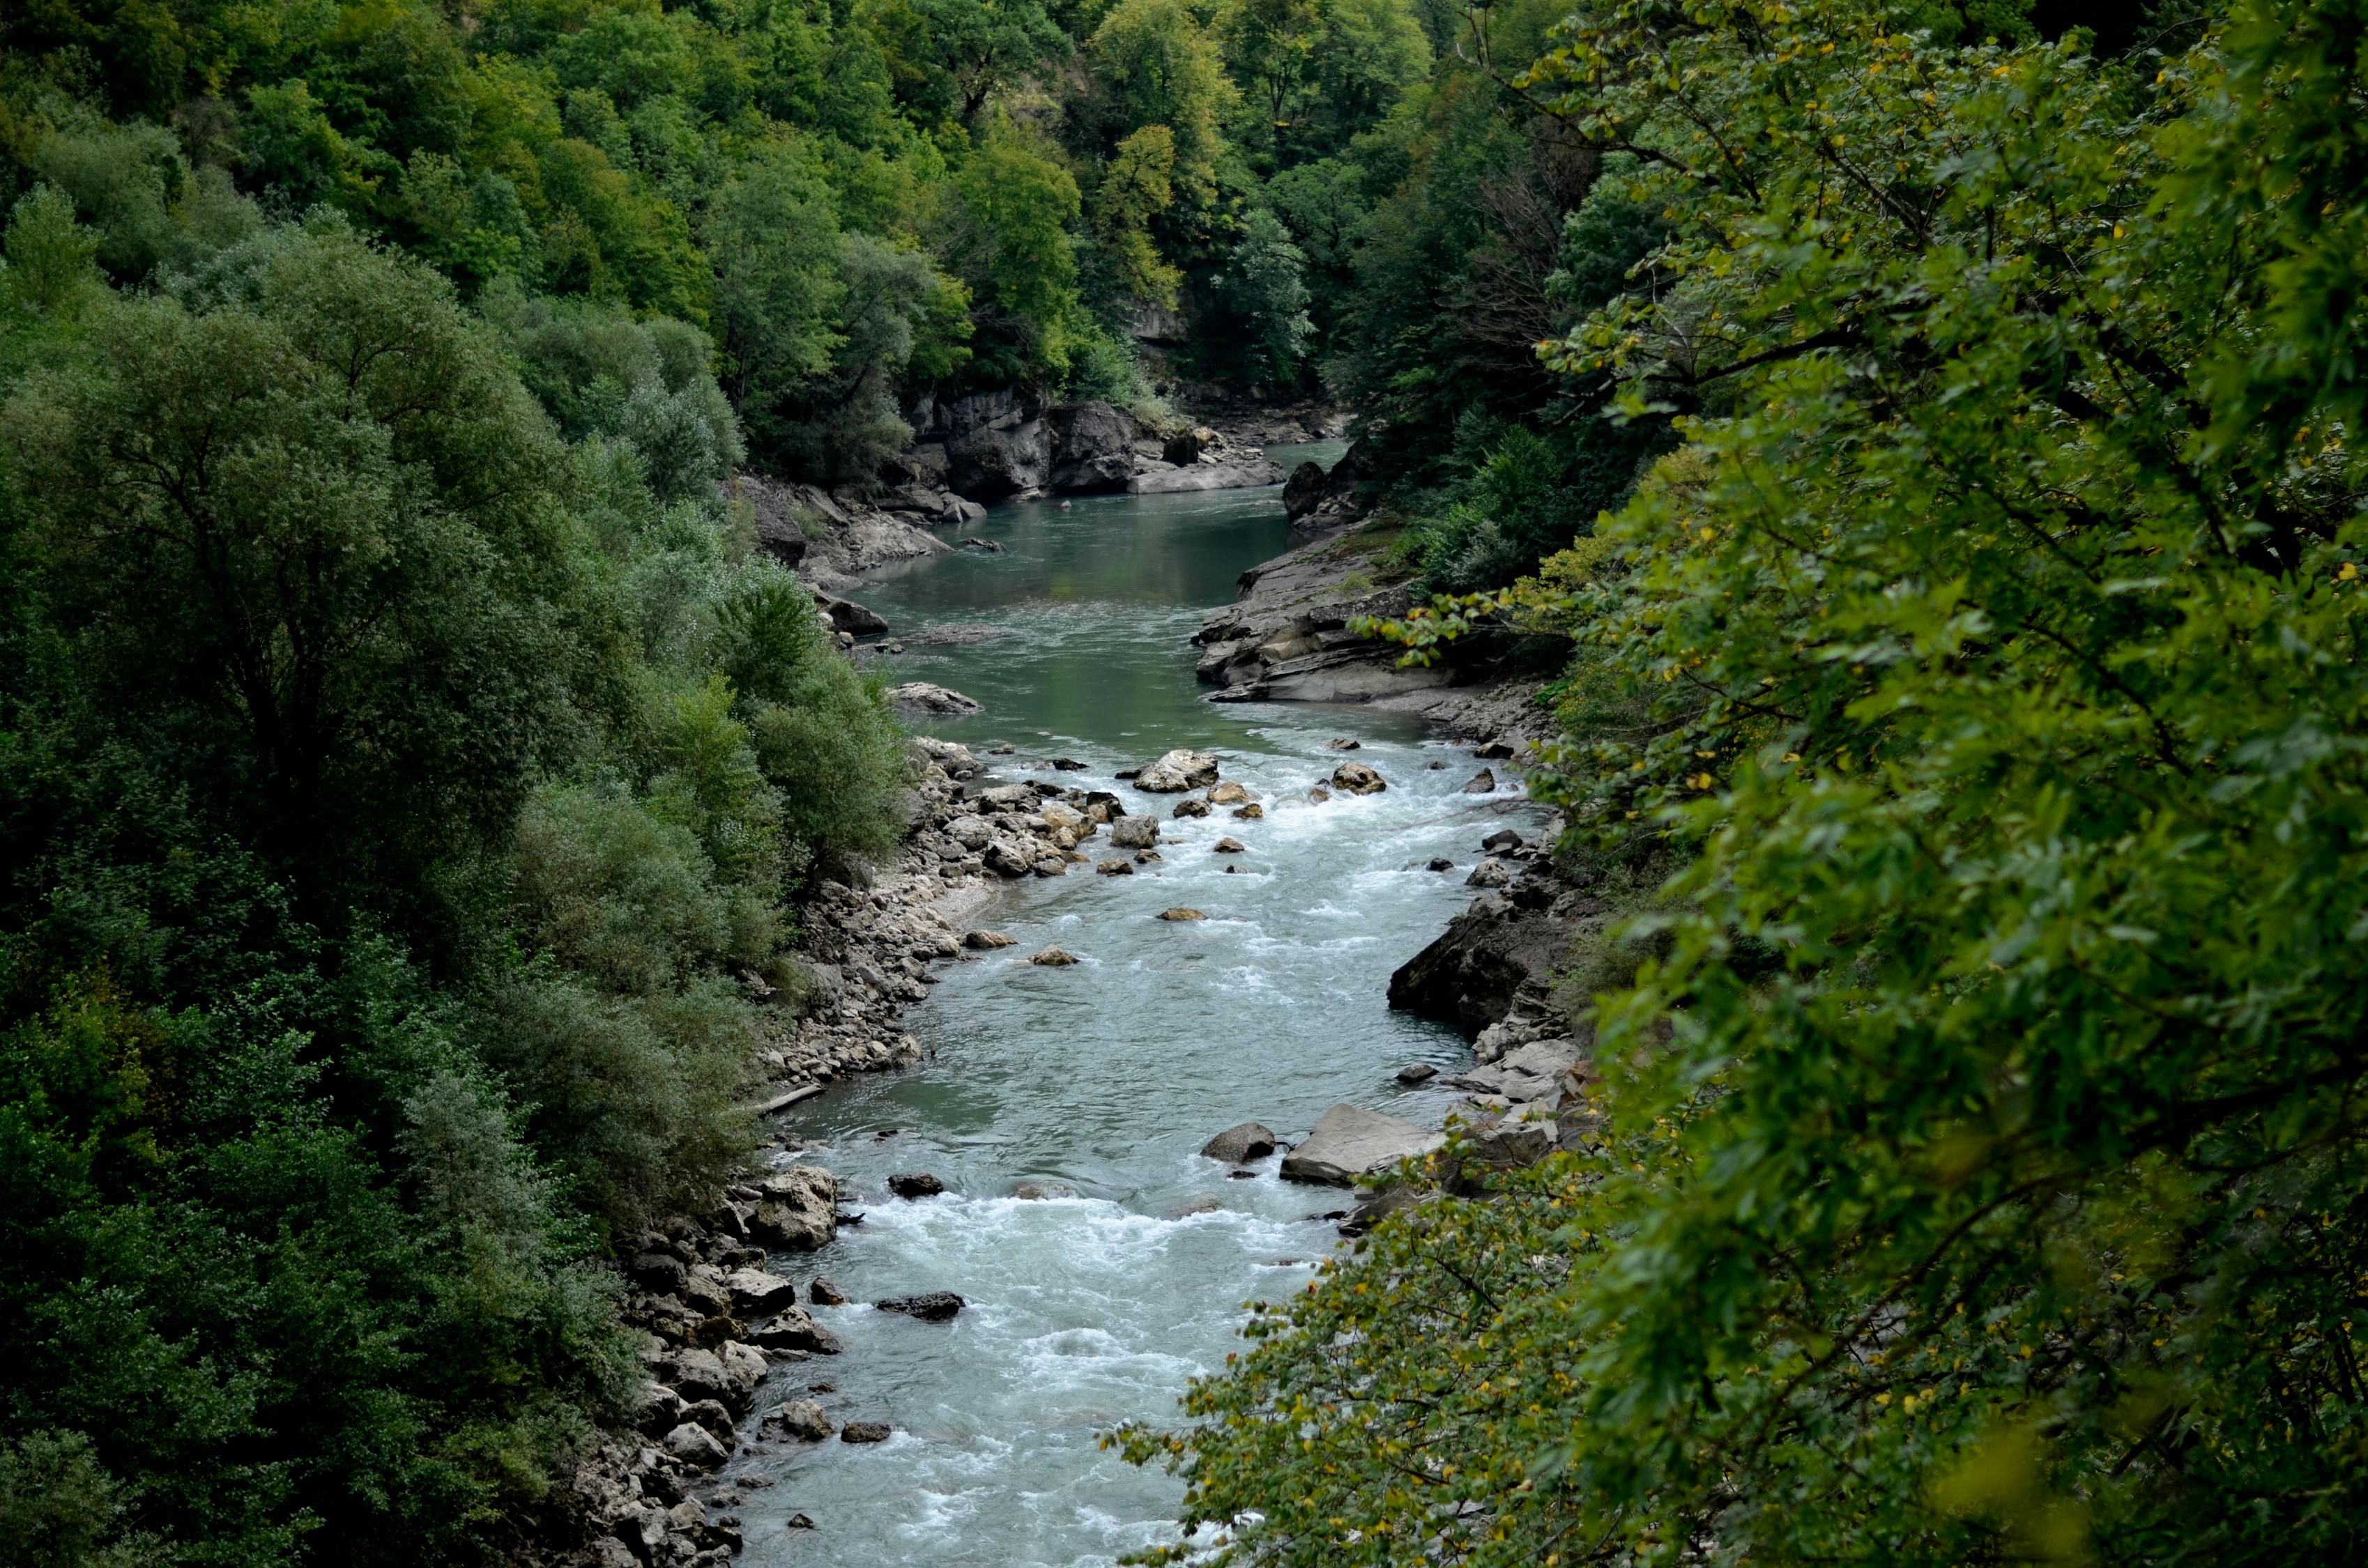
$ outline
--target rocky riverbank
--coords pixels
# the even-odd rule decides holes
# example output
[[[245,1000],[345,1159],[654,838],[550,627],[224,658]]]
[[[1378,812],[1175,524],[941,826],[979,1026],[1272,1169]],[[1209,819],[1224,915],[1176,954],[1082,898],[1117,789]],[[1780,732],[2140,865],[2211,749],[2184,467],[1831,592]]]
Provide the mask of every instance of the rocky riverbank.
[[[1544,677],[1506,673],[1484,660],[1449,659],[1431,666],[1400,665],[1400,647],[1355,630],[1357,621],[1402,618],[1416,601],[1409,585],[1386,559],[1396,532],[1389,518],[1373,515],[1372,477],[1360,441],[1328,472],[1313,462],[1302,464],[1286,483],[1283,504],[1304,542],[1241,574],[1235,603],[1211,612],[1192,640],[1201,649],[1197,677],[1216,687],[1211,700],[1365,703],[1423,716],[1453,738],[1481,741],[1486,756],[1510,756],[1553,733],[1550,716],[1534,700]]]

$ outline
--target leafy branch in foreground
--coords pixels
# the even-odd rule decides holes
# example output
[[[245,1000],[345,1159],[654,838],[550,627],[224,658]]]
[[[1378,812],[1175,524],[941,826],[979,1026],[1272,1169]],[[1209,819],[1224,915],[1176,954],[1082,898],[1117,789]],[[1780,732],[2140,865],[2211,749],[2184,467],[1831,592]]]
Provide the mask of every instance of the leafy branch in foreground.
[[[1253,1327],[1258,1346],[1187,1402],[1204,1425],[1126,1442],[1186,1471],[1188,1525],[1213,1527],[1229,1562],[2241,1562],[2357,1556],[2368,1499],[2361,1377],[2368,1023],[2354,971],[2368,896],[2368,695],[2362,679],[2359,301],[2368,290],[2368,9],[2337,0],[2245,5],[2186,56],[2100,64],[2067,44],[1948,48],[1851,2],[1678,6],[1585,6],[1537,71],[1581,133],[1629,154],[1674,223],[1653,298],[1628,298],[1544,351],[1559,367],[1615,371],[1634,413],[1684,387],[1721,386],[1634,502],[1549,575],[1400,629],[1419,648],[1486,612],[1569,634],[1581,676],[1629,695],[1641,724],[1568,737],[1545,786],[1596,838],[1660,834],[1688,855],[1656,916],[1666,950],[1595,1008],[1608,1132],[1484,1205],[1441,1198]]]

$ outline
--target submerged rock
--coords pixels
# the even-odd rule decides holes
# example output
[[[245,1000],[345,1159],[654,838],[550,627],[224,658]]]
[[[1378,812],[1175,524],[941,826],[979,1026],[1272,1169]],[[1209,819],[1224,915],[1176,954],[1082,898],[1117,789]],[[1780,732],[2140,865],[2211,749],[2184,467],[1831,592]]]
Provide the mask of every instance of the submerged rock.
[[[1227,836],[1219,839],[1212,846],[1212,854],[1236,854],[1246,852],[1246,846],[1236,839]]]
[[[964,716],[984,711],[984,705],[963,694],[932,683],[912,682],[887,688],[883,695],[899,711],[943,716]]]
[[[1483,767],[1463,788],[1463,792],[1472,794],[1493,794],[1497,789],[1497,780],[1492,769]]]
[[[1197,797],[1182,800],[1173,808],[1172,816],[1178,819],[1205,817],[1211,814],[1212,809],[1208,801]]]
[[[1201,1152],[1203,1156],[1234,1164],[1242,1164],[1271,1154],[1277,1147],[1277,1140],[1273,1132],[1258,1121],[1247,1121],[1216,1135],[1204,1145]]]
[[[1058,1180],[1025,1181],[1015,1187],[1012,1195],[1015,1199],[1024,1200],[1045,1200],[1078,1197],[1076,1189],[1069,1184]]]
[[[900,1198],[914,1199],[941,1194],[944,1190],[942,1183],[934,1175],[923,1172],[892,1175],[885,1183],[892,1193]]]
[[[1196,909],[1178,905],[1163,911],[1156,917],[1164,921],[1176,922],[1191,922],[1201,921],[1207,918],[1203,913]]]
[[[892,1434],[892,1428],[886,1423],[862,1422],[849,1422],[840,1432],[842,1441],[850,1444],[870,1444],[886,1442]]]
[[[1282,1161],[1281,1175],[1292,1180],[1348,1185],[1360,1176],[1436,1149],[1444,1142],[1443,1134],[1428,1131],[1411,1122],[1349,1104],[1337,1104],[1323,1114],[1307,1140],[1293,1149]]]
[[[950,1291],[933,1291],[905,1297],[883,1299],[874,1302],[878,1311],[909,1316],[924,1322],[945,1322],[956,1316],[967,1304],[963,1298]]]
[[[1397,1082],[1411,1085],[1427,1082],[1439,1074],[1436,1066],[1427,1062],[1414,1062],[1401,1068],[1395,1075]]]
[[[1102,860],[1096,865],[1097,874],[1107,876],[1126,876],[1134,874],[1133,863],[1127,859],[1121,858]]]
[[[1065,967],[1074,965],[1080,961],[1077,957],[1056,946],[1048,947],[1030,956],[1028,961],[1032,965],[1042,967]]]

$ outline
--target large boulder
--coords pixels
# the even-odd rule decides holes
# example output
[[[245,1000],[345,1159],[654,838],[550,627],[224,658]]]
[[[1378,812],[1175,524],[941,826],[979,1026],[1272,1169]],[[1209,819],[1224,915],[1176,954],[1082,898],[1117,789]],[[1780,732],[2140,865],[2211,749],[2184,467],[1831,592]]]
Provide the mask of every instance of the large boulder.
[[[951,437],[946,443],[951,489],[974,501],[992,501],[1043,487],[1051,459],[1051,436],[1043,422],[1016,407]]]
[[[722,1466],[729,1458],[729,1450],[703,1427],[695,1423],[686,1422],[673,1428],[662,1441],[666,1453],[678,1461],[702,1469],[713,1469]]]
[[[789,1436],[805,1441],[820,1441],[827,1438],[834,1429],[819,1402],[809,1399],[784,1403],[768,1420],[768,1425],[776,1426]]]
[[[1052,434],[1053,451],[1048,487],[1060,492],[1085,493],[1123,490],[1134,471],[1135,422],[1127,415],[1099,400],[1055,406],[1045,416]]]
[[[753,1315],[794,1304],[797,1299],[797,1287],[794,1281],[757,1269],[743,1268],[733,1271],[725,1277],[724,1283],[735,1309]]]
[[[889,630],[887,622],[875,612],[857,603],[817,591],[814,595],[818,607],[836,630],[857,636],[884,633]]]
[[[1264,1157],[1274,1152],[1278,1141],[1271,1131],[1255,1120],[1245,1122],[1218,1134],[1208,1142],[1201,1152],[1203,1156],[1238,1165]]]
[[[754,473],[736,474],[720,483],[727,500],[746,505],[753,517],[758,547],[787,566],[796,567],[807,555],[811,543],[797,516],[790,488]]]
[[[1158,841],[1160,828],[1158,819],[1146,815],[1137,814],[1118,818],[1110,824],[1110,844],[1114,848],[1133,849],[1146,849],[1155,846]]]
[[[1141,770],[1133,781],[1136,790],[1149,792],[1174,793],[1212,786],[1218,781],[1219,763],[1213,753],[1179,749],[1171,750]]]
[[[839,1354],[844,1346],[834,1334],[819,1325],[804,1307],[787,1306],[774,1318],[752,1331],[753,1342],[766,1348],[828,1355]]]
[[[660,1380],[689,1403],[713,1399],[731,1410],[743,1410],[766,1375],[767,1365],[762,1356],[751,1346],[736,1341],[725,1341],[715,1348],[688,1347],[671,1352],[655,1369]]]
[[[1287,1179],[1349,1186],[1360,1176],[1393,1165],[1404,1159],[1427,1153],[1442,1145],[1444,1135],[1426,1131],[1414,1123],[1345,1103],[1326,1109],[1307,1139],[1284,1157],[1281,1172]]]
[[[1553,970],[1565,959],[1573,936],[1568,921],[1542,909],[1527,908],[1502,894],[1483,894],[1435,940],[1392,974],[1388,991],[1389,1007],[1455,1025],[1470,1038],[1508,1015],[1525,990],[1542,1009],[1550,994]]]
[[[815,1165],[795,1165],[765,1177],[757,1185],[761,1197],[747,1226],[752,1237],[761,1244],[793,1251],[814,1251],[835,1238],[837,1189],[830,1171]]]
[[[1294,521],[1313,512],[1330,494],[1329,477],[1326,470],[1314,461],[1304,461],[1292,471],[1285,483],[1282,499],[1287,517]]]

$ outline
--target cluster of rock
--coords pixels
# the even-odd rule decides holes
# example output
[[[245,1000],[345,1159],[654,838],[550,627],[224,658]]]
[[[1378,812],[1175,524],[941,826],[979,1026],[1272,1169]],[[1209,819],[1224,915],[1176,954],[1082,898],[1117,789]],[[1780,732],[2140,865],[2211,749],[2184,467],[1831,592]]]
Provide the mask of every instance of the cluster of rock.
[[[738,1495],[712,1490],[704,1502],[698,1495],[739,1445],[738,1425],[752,1412],[774,1362],[839,1353],[840,1341],[799,1303],[796,1283],[770,1270],[768,1251],[813,1252],[833,1239],[838,1222],[837,1181],[820,1166],[796,1165],[729,1188],[711,1224],[673,1217],[620,1246],[628,1290],[620,1315],[639,1335],[644,1371],[635,1435],[610,1438],[578,1465],[568,1494],[579,1545],[556,1560],[625,1568],[725,1563],[743,1545],[737,1517],[708,1510]],[[845,1300],[817,1280],[814,1301]]]

